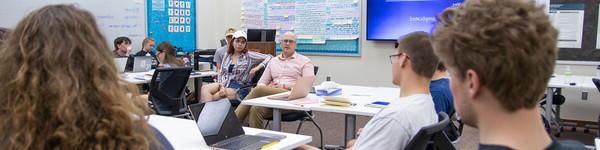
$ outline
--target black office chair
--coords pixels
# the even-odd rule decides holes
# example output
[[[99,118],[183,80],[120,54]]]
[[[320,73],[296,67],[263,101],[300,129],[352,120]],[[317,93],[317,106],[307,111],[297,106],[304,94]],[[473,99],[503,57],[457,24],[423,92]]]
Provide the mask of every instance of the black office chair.
[[[600,79],[594,78],[592,80],[595,86],[600,93]],[[600,113],[598,116],[598,126],[597,137],[600,137]]]
[[[259,69],[255,74],[251,80],[251,83],[246,85],[244,85],[237,90],[239,91],[241,89],[247,89],[255,87],[260,79],[265,70],[266,67],[262,67],[264,68]],[[246,97],[245,96],[243,97],[239,97],[239,99],[236,99],[230,100],[232,107],[236,107],[240,105],[242,100]]]
[[[550,131],[551,129],[550,127],[552,123],[556,124],[558,129],[558,132],[556,133],[555,134],[556,137],[560,137],[560,133],[564,130],[563,123],[560,118],[560,106],[564,104],[566,100],[565,95],[564,97],[561,93],[561,89],[555,89],[557,90],[553,92],[553,99],[552,104],[557,107],[552,109],[552,113],[554,114],[554,122],[544,122],[549,124],[546,126],[548,127],[547,130]],[[547,95],[544,95],[541,101],[540,102],[540,107],[545,108],[546,103],[546,99]],[[576,129],[574,125],[571,129],[573,131],[577,130]]]
[[[447,150],[452,150],[456,149],[452,144],[443,131],[444,128],[450,123],[450,119],[448,115],[444,112],[439,112],[438,115],[440,119],[438,123],[431,125],[423,127],[419,130],[415,136],[410,140],[408,144],[405,148],[405,150],[422,150],[431,149],[436,150],[440,149]]]
[[[322,130],[318,124],[314,121],[314,117],[315,117],[312,112],[313,111],[294,111],[296,112],[291,112],[284,114],[282,114],[281,121],[283,122],[287,122],[300,121],[296,131],[296,134],[298,134],[302,126],[302,125],[305,121],[309,121],[313,123],[317,128],[319,132],[321,148],[324,148],[323,135]],[[267,122],[264,128],[266,129],[268,126],[271,120],[273,120],[273,117],[269,117],[264,119],[268,121]],[[314,74],[316,75],[318,71],[319,67],[318,66],[314,66]]]
[[[157,115],[171,116],[181,118],[191,118],[187,108],[187,105],[185,97],[185,88],[189,78],[192,68],[188,67],[183,68],[170,68],[156,69],[151,80],[150,85],[150,93],[148,97],[151,107]]]

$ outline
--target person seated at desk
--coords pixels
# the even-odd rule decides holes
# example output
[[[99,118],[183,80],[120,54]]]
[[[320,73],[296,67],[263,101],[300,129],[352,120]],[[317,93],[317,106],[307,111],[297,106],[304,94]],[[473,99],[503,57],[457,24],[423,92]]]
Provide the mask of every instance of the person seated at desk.
[[[132,50],[131,41],[128,37],[119,37],[114,40],[114,46],[115,50],[113,50],[113,56],[116,58],[122,58],[129,57],[131,50]]]
[[[201,103],[224,98],[233,99],[243,99],[248,93],[250,89],[239,89],[245,85],[250,85],[250,83],[257,71],[265,67],[271,58],[271,55],[257,53],[257,52],[248,51],[246,42],[246,33],[243,31],[236,31],[233,35],[232,41],[228,48],[227,52],[223,59],[219,73],[217,82],[207,85],[201,87]]]
[[[547,149],[583,149],[582,144],[575,148],[553,140],[545,130],[541,118],[538,103],[547,86],[549,80],[554,70],[557,53],[557,38],[558,32],[553,26],[543,6],[536,6],[535,1],[511,0],[468,0],[459,7],[448,8],[441,13],[439,22],[433,34],[432,42],[435,48],[435,53],[448,68],[451,80],[450,85],[454,98],[454,105],[463,122],[468,125],[478,128],[480,142],[479,149],[501,150],[516,149],[538,150]]]
[[[445,64],[439,63],[433,76],[429,88],[435,105],[435,109],[437,113],[441,112],[445,112],[447,114],[451,117],[455,114],[453,103],[453,97],[449,85],[449,81],[447,73],[447,70],[444,65]],[[459,136],[459,132],[457,127],[452,123],[443,130],[451,141],[456,141]]]
[[[157,48],[157,59],[159,63],[158,67],[156,68],[165,68],[180,67],[184,67],[185,63],[180,59],[176,56],[176,49],[170,42],[166,41],[160,43]]]
[[[292,32],[286,32],[281,37],[281,43],[282,53],[269,61],[269,62],[265,70],[256,87],[252,89],[248,95],[243,99],[251,99],[285,92],[289,91],[300,77],[314,77],[314,66],[308,57],[298,54],[295,50],[297,45],[296,41],[298,37]],[[263,128],[263,120],[268,117],[272,117],[272,109],[245,105],[239,105],[235,111],[236,115],[242,122],[248,117],[250,127],[257,128]],[[282,113],[290,112],[285,110],[284,109]]]
[[[422,127],[433,124],[438,123],[438,118],[429,88],[432,76],[439,61],[435,56],[430,42],[430,38],[428,34],[424,32],[412,32],[402,37],[397,41],[396,54],[389,56],[392,66],[393,84],[401,86],[400,97],[391,101],[389,105],[378,113],[362,128],[358,132],[358,138],[348,142],[347,149],[356,149],[360,150],[369,149],[379,150],[380,149],[401,150],[405,148],[411,139]],[[305,145],[297,149],[315,149],[317,148]]]
[[[152,51],[152,47],[153,48],[155,44],[155,40],[149,37],[146,37],[142,42],[142,50],[141,50],[133,55],[136,56],[151,56],[152,58],[153,63],[153,67],[156,67],[158,63],[157,60],[157,58],[155,52]]]
[[[6,149],[173,149],[164,136],[146,122],[145,117],[149,110],[146,104],[134,99],[139,94],[136,87],[125,82],[119,75],[115,66],[110,50],[97,26],[94,15],[87,11],[71,5],[48,5],[33,11],[22,19],[0,49],[0,70],[0,82],[4,84],[0,89],[0,133],[0,145]]]
[[[237,31],[233,28],[228,28],[225,33],[225,37],[226,45],[225,45],[221,47],[216,50],[214,55],[213,62],[215,62],[216,67],[216,71],[219,72],[221,68],[221,64],[223,60],[223,59],[228,51],[230,43],[232,42],[233,36],[233,34]]]

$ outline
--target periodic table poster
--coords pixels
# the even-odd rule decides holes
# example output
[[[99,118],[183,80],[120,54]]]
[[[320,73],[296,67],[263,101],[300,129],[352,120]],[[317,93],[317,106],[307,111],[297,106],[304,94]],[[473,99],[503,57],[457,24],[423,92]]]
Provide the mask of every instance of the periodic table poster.
[[[148,36],[154,38],[156,41],[156,45],[164,41],[169,41],[175,46],[186,52],[194,51],[196,48],[196,27],[195,0],[148,0],[147,6],[148,20]]]

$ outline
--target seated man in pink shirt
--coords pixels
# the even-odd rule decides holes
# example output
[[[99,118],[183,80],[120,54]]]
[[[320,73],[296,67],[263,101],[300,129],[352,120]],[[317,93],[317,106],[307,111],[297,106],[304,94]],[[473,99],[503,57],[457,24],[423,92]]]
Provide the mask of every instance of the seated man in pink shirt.
[[[256,87],[252,89],[250,93],[244,99],[251,99],[289,91],[300,77],[310,76],[314,76],[314,66],[308,57],[302,55],[295,52],[297,36],[291,32],[286,32],[281,38],[280,45],[282,49],[282,53],[274,58],[270,60],[265,70]],[[239,105],[235,111],[237,117],[243,121],[249,116],[249,126],[255,128],[263,128],[263,118],[272,117],[272,109],[245,105]],[[286,113],[286,111],[282,111],[282,113]]]

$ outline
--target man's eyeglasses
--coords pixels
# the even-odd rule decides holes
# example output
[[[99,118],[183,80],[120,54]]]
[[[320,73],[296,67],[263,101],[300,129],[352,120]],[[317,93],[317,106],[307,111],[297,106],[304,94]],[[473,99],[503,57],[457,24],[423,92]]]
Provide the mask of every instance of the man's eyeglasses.
[[[296,43],[296,41],[294,40],[285,39],[280,41],[282,42],[280,43],[289,44]]]
[[[403,55],[406,55],[407,60],[408,59],[411,58],[407,55],[406,54],[407,53],[402,52],[401,53],[390,55],[389,58],[390,63],[391,63],[393,64],[395,60],[399,59],[397,58],[395,58]]]

